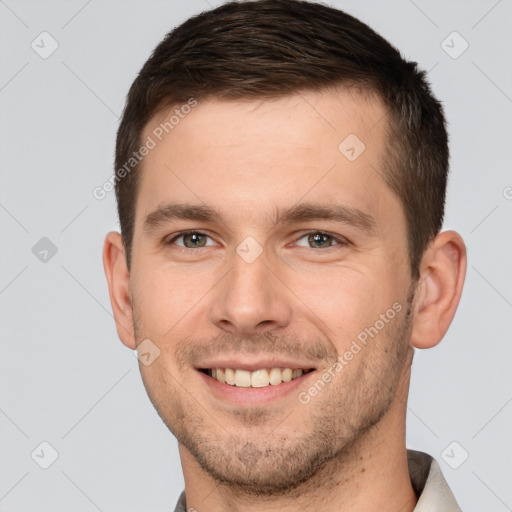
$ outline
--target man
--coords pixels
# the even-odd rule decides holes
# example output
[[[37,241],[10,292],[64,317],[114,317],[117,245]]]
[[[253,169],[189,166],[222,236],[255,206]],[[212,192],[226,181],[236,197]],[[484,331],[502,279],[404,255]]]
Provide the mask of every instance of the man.
[[[121,231],[106,236],[103,258],[119,337],[127,347],[138,350],[142,379],[153,405],[178,441],[185,486],[175,511],[221,512],[226,510],[263,511],[460,511],[436,463],[428,454],[405,450],[406,403],[414,348],[429,348],[440,342],[452,321],[461,295],[466,268],[465,243],[455,231],[441,231],[448,166],[447,137],[442,109],[415,63],[404,61],[396,49],[359,20],[326,5],[294,0],[231,2],[191,18],[166,36],[146,63],[130,89],[117,137],[115,181]]]

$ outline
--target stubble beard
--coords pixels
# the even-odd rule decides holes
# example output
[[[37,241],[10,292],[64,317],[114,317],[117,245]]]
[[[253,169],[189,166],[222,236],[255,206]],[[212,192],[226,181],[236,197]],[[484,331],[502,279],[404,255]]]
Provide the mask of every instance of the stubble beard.
[[[318,481],[349,465],[358,458],[358,453],[367,438],[387,413],[392,403],[411,352],[410,337],[413,290],[407,300],[407,310],[403,317],[397,317],[390,326],[379,333],[380,339],[371,341],[386,348],[386,352],[373,347],[373,358],[366,361],[353,371],[348,367],[316,397],[308,405],[296,404],[296,415],[284,410],[282,416],[269,414],[269,409],[262,407],[236,411],[229,422],[239,424],[241,428],[223,426],[221,417],[208,417],[204,407],[161,365],[150,378],[143,376],[143,381],[150,399],[164,423],[208,475],[231,491],[233,495],[244,497],[292,495],[300,487],[318,486]],[[303,426],[295,436],[288,435],[294,425]],[[134,316],[134,326],[138,340],[138,331]]]

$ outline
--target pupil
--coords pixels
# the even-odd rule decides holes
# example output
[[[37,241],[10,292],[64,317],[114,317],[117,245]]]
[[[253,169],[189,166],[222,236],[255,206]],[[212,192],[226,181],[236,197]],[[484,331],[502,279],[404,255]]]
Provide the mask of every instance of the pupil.
[[[320,233],[316,233],[318,234],[310,235],[310,241],[315,244],[319,244],[323,246],[325,246],[325,242],[324,244],[322,244],[321,239],[328,239],[328,236]]]
[[[191,242],[191,244],[195,246],[200,245],[200,239],[201,235],[200,235],[196,233],[188,235],[188,236]]]

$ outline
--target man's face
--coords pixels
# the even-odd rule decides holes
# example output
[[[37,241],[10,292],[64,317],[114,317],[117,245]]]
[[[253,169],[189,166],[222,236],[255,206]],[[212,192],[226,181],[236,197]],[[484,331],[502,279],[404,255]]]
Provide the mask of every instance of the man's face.
[[[301,94],[274,101],[240,103],[209,100],[192,109],[146,157],[136,208],[130,287],[137,343],[148,338],[161,352],[151,365],[140,365],[145,387],[160,416],[179,440],[181,457],[193,457],[207,473],[230,486],[270,493],[297,485],[311,476],[324,463],[349,450],[352,443],[380,421],[396,400],[397,387],[408,363],[410,319],[407,314],[410,279],[405,217],[399,200],[382,180],[382,158],[386,151],[384,106],[344,90],[330,92]],[[200,370],[214,367],[235,370],[236,386],[220,382]],[[270,368],[315,369],[289,382],[267,384],[264,369],[275,381],[287,379],[288,370],[279,372]],[[194,206],[216,212],[218,216],[181,218],[186,209],[172,209],[172,205]],[[147,126],[142,141],[171,116],[172,111],[159,113]],[[324,219],[316,209],[338,210],[341,215]],[[244,387],[252,379],[257,387]],[[196,231],[180,237],[181,231]]]

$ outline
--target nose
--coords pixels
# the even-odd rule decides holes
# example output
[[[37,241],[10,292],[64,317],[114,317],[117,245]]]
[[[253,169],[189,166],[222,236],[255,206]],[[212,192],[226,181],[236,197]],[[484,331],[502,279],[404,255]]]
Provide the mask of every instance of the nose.
[[[277,269],[272,269],[268,260],[263,252],[258,258],[251,262],[247,261],[234,251],[230,264],[230,270],[218,286],[214,288],[215,295],[212,303],[211,314],[211,321],[221,329],[235,335],[261,334],[265,331],[288,327],[292,314],[291,293]]]

